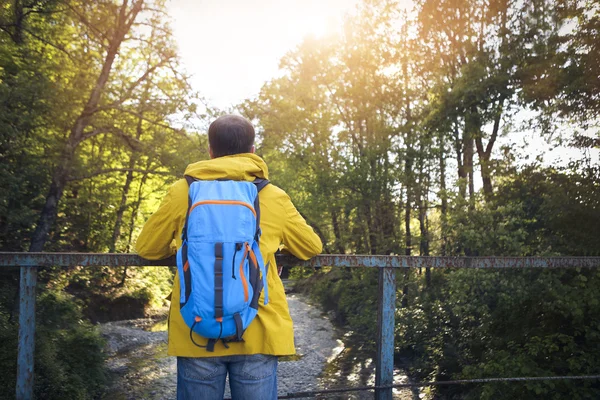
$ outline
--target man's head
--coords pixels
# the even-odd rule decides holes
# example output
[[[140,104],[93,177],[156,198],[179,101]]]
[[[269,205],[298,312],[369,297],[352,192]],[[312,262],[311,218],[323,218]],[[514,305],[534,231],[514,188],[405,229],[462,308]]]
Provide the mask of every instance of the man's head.
[[[240,116],[234,115],[224,115],[213,121],[209,127],[208,133],[209,145],[209,151],[211,158],[219,157],[243,153],[254,153],[254,147],[255,132],[251,123],[246,119]]]

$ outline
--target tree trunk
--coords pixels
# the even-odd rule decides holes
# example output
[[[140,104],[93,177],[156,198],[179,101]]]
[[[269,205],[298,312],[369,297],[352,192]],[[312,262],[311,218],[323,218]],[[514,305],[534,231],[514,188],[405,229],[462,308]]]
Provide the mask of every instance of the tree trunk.
[[[128,13],[126,0],[120,9],[116,28],[108,48],[101,72],[85,106],[73,125],[62,153],[60,163],[52,175],[52,182],[43,208],[35,230],[32,236],[29,252],[42,252],[51,228],[55,221],[59,203],[61,199],[73,164],[73,160],[76,148],[83,139],[84,130],[89,124],[96,110],[109,77],[112,66],[121,44],[142,6],[144,0],[138,0]]]
[[[421,202],[419,213],[420,233],[421,237],[420,244],[420,256],[429,256],[429,235],[428,228],[427,207],[427,203],[426,199],[422,199]],[[431,267],[426,267],[425,271],[426,283],[426,287],[429,287],[431,283]]]
[[[109,250],[110,253],[114,253],[116,249],[116,245],[120,237],[120,232],[123,215],[127,207],[127,199],[132,181],[133,181],[133,170],[139,158],[138,153],[134,150],[130,156],[128,168],[129,170],[126,175],[126,180],[123,189],[121,202],[118,210],[117,211],[115,223],[111,242]],[[140,101],[140,105],[138,111],[139,115],[136,127],[136,140],[139,141],[142,135],[142,130],[145,107],[145,103],[148,93],[150,84],[150,80],[148,80],[145,86],[144,92]]]
[[[414,152],[413,151],[413,141],[411,99],[409,92],[408,60],[404,59],[402,67],[404,79],[405,100],[406,130],[406,135],[405,140],[406,148],[405,167],[404,171],[406,186],[406,200],[404,217],[405,233],[405,255],[410,257],[412,246],[412,238],[410,224],[411,217],[412,195],[414,181],[412,173]],[[410,276],[410,272],[407,268],[404,274],[404,283],[402,291],[402,295],[401,306],[404,308],[408,306],[408,296],[409,292],[408,283]]]
[[[473,178],[474,180],[473,167],[474,141],[470,133],[465,132],[464,142],[463,165],[465,171],[467,175],[468,189],[468,196],[471,203],[474,199],[474,185]]]
[[[15,44],[20,45],[24,43],[23,36],[23,26],[25,17],[24,8],[22,0],[14,0],[13,6],[14,8],[13,12],[14,16],[14,28],[11,36]]]
[[[474,200],[475,200],[473,160],[474,152],[474,140],[478,135],[477,133],[480,129],[478,114],[475,108],[473,107],[465,114],[465,126],[463,138],[464,145],[463,160],[463,165],[468,177],[468,182],[469,206],[472,210],[474,207]]]
[[[143,195],[143,188],[145,184],[148,177],[147,173],[142,176],[138,190],[137,199],[133,205],[130,222],[128,236],[128,240],[127,245],[125,250],[127,253],[131,251],[132,240],[135,227],[135,222],[137,218],[141,204]],[[148,168],[149,170],[150,162]]]
[[[480,158],[481,174],[483,185],[484,196],[487,202],[490,201],[493,193],[493,189],[491,177],[491,169],[489,163],[489,158],[485,157],[486,158]]]
[[[142,201],[143,189],[147,179],[148,174],[146,173],[142,175],[138,189],[137,198],[133,205],[130,222],[129,228],[127,245],[125,251],[128,254],[131,250],[132,240],[135,227],[135,222],[137,218],[140,206]],[[127,278],[128,267],[124,266],[121,280],[118,286],[124,286]],[[149,162],[146,170],[150,169],[151,162]]]
[[[116,214],[116,218],[111,241],[109,248],[109,253],[114,253],[116,250],[116,245],[118,241],[120,236],[120,232],[122,221],[123,216],[127,206],[127,199],[132,181],[133,181],[133,173],[132,169],[134,168],[137,161],[135,155],[130,155],[129,166],[130,171],[127,172],[124,186],[123,186],[121,202]]]
[[[476,143],[479,161],[481,169],[481,175],[483,183],[483,189],[486,202],[490,202],[492,198],[493,194],[491,163],[490,164],[492,150],[498,135],[499,128],[504,106],[506,94],[502,93],[499,97],[497,104],[494,111],[494,123],[491,135],[487,145],[484,150],[482,139],[481,129],[476,139]],[[501,21],[501,25],[502,29],[506,29],[507,21],[507,11],[508,3],[504,3],[500,9]],[[501,44],[501,49],[505,47],[507,35],[502,35]],[[482,30],[481,37],[483,37],[483,27]],[[508,81],[504,83],[508,86]]]
[[[491,201],[493,194],[493,189],[491,171],[491,156],[493,148],[499,132],[500,121],[502,116],[504,101],[504,97],[501,97],[498,102],[498,105],[495,111],[494,123],[491,135],[487,145],[484,150],[482,135],[480,131],[476,138],[476,146],[480,165],[483,184],[484,195],[487,202]]]
[[[395,242],[395,224],[396,218],[393,205],[388,193],[384,195],[383,200],[379,209],[379,218],[382,231],[383,254],[388,255],[394,252]]]
[[[377,222],[380,233],[380,252],[377,254],[383,254],[388,255],[395,251],[395,224],[396,218],[391,193],[388,187],[388,182],[390,182],[390,162],[385,154],[383,162],[383,175],[379,180],[380,183],[377,188],[378,197],[377,206]]]
[[[418,215],[420,234],[419,252],[420,256],[427,256],[429,253],[429,244],[427,222],[426,220],[427,216],[428,201],[429,181],[429,177],[425,170],[425,163],[424,156],[426,152],[426,146],[422,140],[419,150],[418,168],[419,170],[418,202],[419,208]],[[426,266],[426,286],[429,286],[430,282],[430,268]]]
[[[439,144],[440,148],[439,155],[440,183],[440,194],[439,194],[441,201],[441,247],[440,251],[442,257],[446,255],[447,239],[447,219],[448,199],[446,189],[446,170],[445,153],[443,133],[440,132],[439,137]]]
[[[369,236],[371,255],[382,254],[384,243],[382,240],[383,235],[380,217],[381,210],[382,194],[380,187],[378,168],[378,157],[371,153],[369,156],[369,166],[371,179],[369,179],[369,186],[367,213],[370,234]],[[375,141],[373,137],[374,133],[370,130],[368,121],[365,121],[367,139],[369,144],[373,147]]]
[[[412,179],[408,178],[412,175],[412,153],[411,149],[407,148],[407,154],[405,162],[405,174],[407,183],[406,188],[406,200],[404,214],[405,236],[405,255],[410,257],[412,248],[412,237],[410,224],[411,218],[411,206],[412,198],[411,194],[412,190]],[[402,298],[401,305],[403,308],[408,306],[408,283],[410,271],[407,269],[404,274],[404,283],[402,293]]]
[[[332,209],[331,212],[333,230],[335,238],[335,248],[339,254],[345,254],[345,249],[343,243],[342,233],[341,231],[340,222],[338,218],[338,209]]]
[[[44,245],[47,239],[47,236],[56,218],[58,203],[62,197],[68,176],[74,154],[74,148],[70,139],[66,145],[61,157],[61,161],[59,165],[56,169],[53,174],[51,185],[43,208],[35,230],[32,237],[29,250],[31,252],[39,252],[43,251]]]
[[[369,228],[370,230],[369,224],[367,220],[367,207],[364,203],[364,198],[361,203],[358,207],[357,214],[358,225],[355,229],[357,240],[357,248],[359,252],[371,254],[370,241],[369,242],[370,233]]]
[[[461,140],[457,121],[455,121],[454,126],[454,140],[455,152],[457,164],[457,170],[459,181],[458,183],[459,187],[459,194],[461,198],[466,199],[467,172],[463,163],[463,141]]]
[[[369,245],[369,253],[373,255],[377,255],[378,248],[377,231],[374,225],[374,219],[371,207],[371,202],[369,198],[369,204],[365,206],[365,212],[369,233],[368,239]]]

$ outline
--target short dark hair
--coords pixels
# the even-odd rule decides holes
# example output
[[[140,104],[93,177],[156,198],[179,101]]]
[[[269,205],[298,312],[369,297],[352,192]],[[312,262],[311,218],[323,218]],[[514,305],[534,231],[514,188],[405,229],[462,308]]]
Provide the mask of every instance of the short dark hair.
[[[224,156],[251,152],[255,137],[255,131],[251,123],[246,119],[240,116],[234,115],[224,115],[212,122],[208,130],[208,138],[213,157],[220,157]]]

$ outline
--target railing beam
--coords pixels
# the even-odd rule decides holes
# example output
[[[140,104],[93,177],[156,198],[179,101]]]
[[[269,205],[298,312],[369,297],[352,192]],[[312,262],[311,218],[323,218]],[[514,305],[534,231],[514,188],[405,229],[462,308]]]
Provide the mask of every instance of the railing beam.
[[[374,397],[378,400],[392,400],[393,369],[394,353],[394,333],[396,301],[396,270],[393,268],[379,268],[379,275],[378,325],[377,342],[376,367],[376,386],[389,386],[384,389],[376,389]]]
[[[20,272],[19,317],[18,342],[17,376],[16,393],[16,400],[33,400],[34,362],[35,332],[35,309],[36,293],[37,271],[37,267],[21,267]]]
[[[402,268],[546,268],[588,268],[600,267],[600,257],[452,257],[443,257],[360,255],[319,255],[307,261],[302,261],[290,256],[279,255],[277,259],[277,265],[284,266],[326,267],[331,266],[339,267]],[[86,266],[93,267],[116,266],[176,266],[175,256],[164,260],[147,260],[135,254],[104,254],[82,253],[14,253],[0,252],[0,267],[58,266]]]

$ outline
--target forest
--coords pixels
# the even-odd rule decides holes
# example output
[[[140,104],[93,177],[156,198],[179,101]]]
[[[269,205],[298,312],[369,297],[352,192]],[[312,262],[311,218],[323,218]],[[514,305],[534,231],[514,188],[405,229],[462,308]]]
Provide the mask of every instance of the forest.
[[[166,0],[2,0],[0,12],[0,251],[133,252],[137,235],[172,183],[181,178],[187,164],[208,158],[206,129],[215,116],[234,112],[251,119],[257,130],[257,152],[269,165],[271,182],[285,190],[323,241],[324,253],[426,256],[600,256],[600,3],[591,0],[415,0],[411,7],[394,0],[363,0],[344,18],[342,30],[320,37],[308,36],[280,60],[280,73],[264,84],[259,94],[225,110],[214,107],[191,82],[177,50]],[[398,272],[395,360],[417,381],[516,376],[592,375],[600,373],[600,272],[596,269],[516,270],[429,270]],[[34,392],[39,399],[100,399],[109,379],[104,368],[103,340],[94,324],[110,320],[133,318],[166,305],[173,273],[165,268],[72,268],[39,268]],[[367,352],[375,348],[377,277],[373,270],[324,268],[317,271],[292,269],[296,282],[335,317],[335,322],[348,330],[355,346]],[[600,399],[599,381],[543,381],[530,383],[439,386],[426,390],[426,399]],[[19,269],[2,268],[0,279],[0,398],[12,398],[16,373]]]

